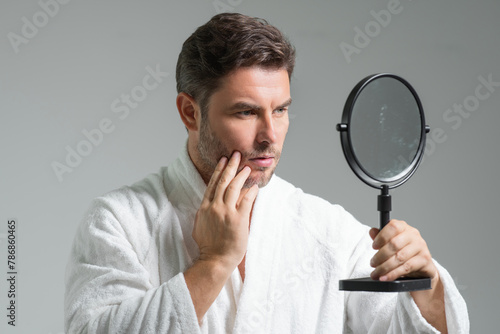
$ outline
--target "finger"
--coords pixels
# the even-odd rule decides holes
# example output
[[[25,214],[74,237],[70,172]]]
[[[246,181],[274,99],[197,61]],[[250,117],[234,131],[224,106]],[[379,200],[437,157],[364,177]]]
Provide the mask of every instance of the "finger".
[[[240,205],[241,201],[243,198],[248,192],[251,188],[252,187],[244,187],[240,192],[239,197],[236,204],[237,209]]]
[[[375,228],[371,228],[369,232],[369,234],[372,239],[373,241],[379,232],[379,229]]]
[[[217,183],[214,196],[214,199],[217,199],[223,201],[226,189],[229,184],[233,179],[236,174],[241,158],[241,154],[236,150],[232,155],[228,162],[226,167],[222,173]]]
[[[419,257],[422,250],[417,245],[413,244],[409,244],[409,245],[405,247],[400,250],[386,261],[381,264],[376,266],[376,269],[372,273],[372,277],[381,277],[398,268],[405,265],[409,261],[416,257]]]
[[[242,191],[243,186],[245,182],[248,178],[251,172],[251,167],[245,166],[236,176],[230,183],[227,188],[225,194],[224,198],[224,202],[232,207],[236,207],[236,205]]]
[[[430,252],[424,240],[422,238],[422,247],[420,247],[420,250],[416,256],[410,257],[410,259],[400,266],[386,275],[385,276],[389,275],[389,277],[399,276],[403,275],[411,277],[427,277],[434,278],[437,272],[437,269],[434,263]],[[396,273],[391,274],[394,270]]]
[[[406,222],[393,219],[381,230],[375,238],[372,247],[375,249],[379,249],[382,247],[393,238],[397,235],[404,232],[408,226]]]
[[[371,259],[370,264],[372,267],[376,267],[382,264],[391,258],[396,255],[411,243],[413,239],[411,234],[407,233],[402,233],[397,235],[388,242],[381,248],[378,251]]]
[[[227,162],[227,157],[223,156],[219,161],[215,169],[207,186],[207,188],[204,194],[204,199],[202,200],[210,202],[214,199],[215,190],[219,181],[220,177],[226,166]]]
[[[389,272],[383,275],[378,278],[383,281],[392,281],[397,279],[400,277],[404,276],[419,277],[423,277],[427,275],[423,273],[422,274],[421,270],[427,263],[424,257],[417,256],[413,257],[400,266]]]
[[[249,215],[259,190],[258,186],[255,184],[250,188],[249,188],[245,195],[242,197],[239,203],[237,210],[241,213],[246,215],[247,214]]]

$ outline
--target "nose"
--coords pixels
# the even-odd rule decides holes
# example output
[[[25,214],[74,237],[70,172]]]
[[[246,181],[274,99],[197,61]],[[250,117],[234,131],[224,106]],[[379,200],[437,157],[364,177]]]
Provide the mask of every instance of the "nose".
[[[276,135],[274,120],[271,114],[265,113],[267,114],[263,115],[260,121],[257,137],[257,140],[259,144],[263,144],[265,143],[270,144],[274,144],[276,141],[277,136]]]

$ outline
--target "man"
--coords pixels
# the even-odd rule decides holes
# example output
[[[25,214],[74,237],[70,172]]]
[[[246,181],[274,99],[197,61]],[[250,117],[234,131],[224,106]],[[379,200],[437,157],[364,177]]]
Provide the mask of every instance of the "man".
[[[66,328],[69,333],[118,333],[338,333],[342,332],[399,333],[468,332],[467,307],[446,270],[433,261],[425,242],[416,230],[402,221],[392,220],[382,232],[362,225],[340,207],[305,193],[274,175],[288,128],[288,108],[291,103],[289,84],[294,65],[295,50],[278,30],[264,21],[237,14],[219,14],[198,29],[184,43],[177,65],[177,108],[189,135],[185,150],[172,165],[129,187],[124,187],[95,200],[78,230],[68,268],[66,294]],[[344,292],[338,290],[338,279],[370,275],[375,279],[393,280],[402,275],[432,277],[432,290],[395,294]]]

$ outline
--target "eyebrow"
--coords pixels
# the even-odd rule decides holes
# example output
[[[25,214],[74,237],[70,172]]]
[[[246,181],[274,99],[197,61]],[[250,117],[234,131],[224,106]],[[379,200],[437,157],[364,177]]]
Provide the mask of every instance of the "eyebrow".
[[[262,110],[262,107],[260,106],[244,102],[238,102],[236,103],[230,107],[230,110]],[[292,102],[292,98],[290,98],[283,103],[275,108],[276,109],[286,108],[286,107],[290,106]]]

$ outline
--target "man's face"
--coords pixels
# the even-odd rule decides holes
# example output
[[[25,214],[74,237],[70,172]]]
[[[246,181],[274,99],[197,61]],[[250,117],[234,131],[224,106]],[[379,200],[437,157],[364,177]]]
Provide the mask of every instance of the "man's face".
[[[249,68],[241,68],[231,73],[222,80],[221,86],[209,99],[207,116],[200,124],[199,140],[197,146],[199,161],[194,161],[204,180],[208,182],[218,162],[222,156],[230,157],[233,151],[239,151],[242,156],[239,170],[248,165],[252,171],[244,186],[249,187],[256,183],[261,188],[268,183],[278,163],[289,124],[288,113],[288,107],[291,102],[288,72],[284,70],[269,70],[256,67]]]

